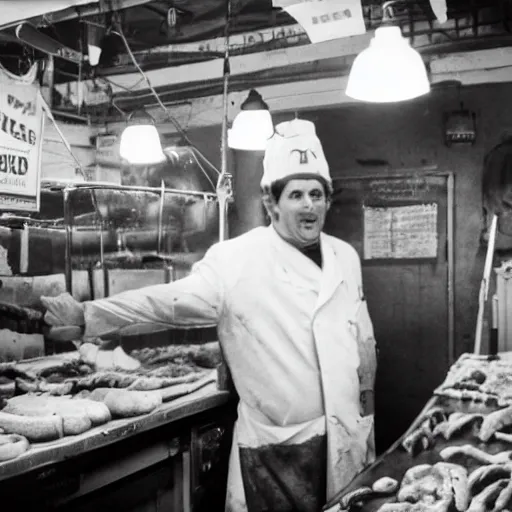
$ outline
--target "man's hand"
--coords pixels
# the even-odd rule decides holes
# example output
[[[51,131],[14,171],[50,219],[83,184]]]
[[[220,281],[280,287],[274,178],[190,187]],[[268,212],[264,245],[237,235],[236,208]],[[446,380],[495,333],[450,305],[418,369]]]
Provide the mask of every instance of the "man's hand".
[[[57,341],[74,341],[81,340],[84,331],[83,327],[77,326],[61,326],[57,327],[52,327],[44,328],[43,331],[44,336],[52,340]]]
[[[366,416],[374,414],[374,410],[375,406],[374,401],[374,392],[371,390],[365,390],[360,392],[360,412],[361,416]]]
[[[83,331],[83,327],[85,323],[83,305],[77,301],[68,293],[63,293],[56,297],[41,297],[41,301],[46,310],[44,317],[45,323],[50,326],[45,335],[51,339],[58,341],[70,341],[82,339]]]

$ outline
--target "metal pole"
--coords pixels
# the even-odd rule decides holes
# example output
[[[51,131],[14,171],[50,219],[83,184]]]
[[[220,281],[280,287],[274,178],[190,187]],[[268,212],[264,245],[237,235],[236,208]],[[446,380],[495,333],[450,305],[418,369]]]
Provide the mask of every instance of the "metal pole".
[[[489,280],[492,268],[492,264],[493,260],[498,218],[494,213],[491,225],[483,274],[479,296],[479,306],[477,318],[477,322],[475,335],[474,354],[481,354],[481,349],[482,333],[485,304],[487,300],[489,284]]]
[[[158,224],[157,251],[159,255],[162,250],[163,226],[163,215],[165,196],[165,184],[163,180],[161,182],[161,193],[159,209],[158,220]]]
[[[231,176],[228,171],[227,160],[227,151],[228,153],[227,140],[228,108],[228,90],[230,70],[229,59],[229,27],[231,15],[231,0],[227,0],[227,9],[225,31],[225,47],[223,77],[223,112],[221,132],[221,173],[219,176],[217,184],[217,194],[219,205],[219,241],[223,241],[228,237],[227,232],[228,203],[232,198],[232,183]]]
[[[64,225],[65,227],[65,277],[66,289],[68,293],[72,294],[72,223],[73,219],[71,211],[69,198],[70,194],[70,189],[64,189],[63,194]]]
[[[100,252],[100,265],[102,274],[103,282],[103,288],[104,296],[108,286],[108,278],[105,266],[104,243],[104,231],[103,233],[104,226],[104,222],[103,217],[97,208],[97,213],[99,216],[100,226],[99,224]],[[92,197],[94,197],[94,193],[92,190],[91,193]]]
[[[454,362],[455,356],[455,332],[454,323],[455,309],[454,286],[454,175],[450,171],[447,181],[447,253],[448,275],[448,349],[449,353],[448,356],[450,365]]]

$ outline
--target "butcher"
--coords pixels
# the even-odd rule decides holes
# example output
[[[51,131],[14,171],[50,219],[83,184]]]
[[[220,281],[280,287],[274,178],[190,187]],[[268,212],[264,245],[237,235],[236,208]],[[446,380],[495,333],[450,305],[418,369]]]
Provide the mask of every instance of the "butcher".
[[[293,511],[316,512],[374,459],[373,391],[376,368],[376,349],[373,329],[363,291],[360,259],[351,245],[322,231],[331,200],[332,182],[327,162],[313,122],[296,119],[277,125],[265,151],[261,184],[262,198],[270,220],[270,226],[256,228],[235,238],[213,245],[185,278],[174,282],[125,292],[103,299],[71,304],[69,295],[42,299],[47,309],[45,319],[56,336],[63,326],[80,326],[83,340],[110,335],[132,324],[162,324],[170,328],[205,327],[217,326],[219,340],[239,398],[238,413],[230,458],[226,507],[227,512],[289,512]]]

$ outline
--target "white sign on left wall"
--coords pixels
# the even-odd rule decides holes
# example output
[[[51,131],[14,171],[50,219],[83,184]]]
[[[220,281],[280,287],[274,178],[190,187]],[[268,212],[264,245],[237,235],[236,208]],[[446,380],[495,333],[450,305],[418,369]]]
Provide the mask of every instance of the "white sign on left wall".
[[[0,210],[33,211],[39,211],[40,197],[41,155],[44,119],[40,93],[37,84],[19,82],[9,77],[0,70]]]

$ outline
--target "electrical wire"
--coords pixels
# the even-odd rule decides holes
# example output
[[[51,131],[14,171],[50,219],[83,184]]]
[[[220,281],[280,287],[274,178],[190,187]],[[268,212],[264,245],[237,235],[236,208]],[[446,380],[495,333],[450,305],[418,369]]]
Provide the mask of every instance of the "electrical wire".
[[[191,145],[191,148],[198,152],[199,157],[204,160],[204,161],[210,168],[212,170],[218,174],[219,176],[220,172],[219,171],[209,159],[204,156],[204,154],[199,151],[195,146]]]
[[[143,78],[154,95],[156,100],[164,111],[167,112],[165,105],[161,101],[158,95],[154,89],[149,79],[146,74],[142,69],[135,58],[132,51],[119,23],[118,22],[117,30],[111,32],[117,35],[121,38],[132,61],[134,65]]]
[[[52,122],[57,132],[61,138],[63,144],[74,161],[81,176],[86,179],[83,167],[81,163],[74,153],[69,143],[63,134],[53,115],[51,109],[41,94],[39,92],[39,99],[42,105],[44,111],[48,117]]]
[[[220,174],[216,168],[190,141],[177,121],[170,115],[169,119],[191,147],[191,155],[202,172],[211,185],[214,192],[216,190],[215,185],[207,172],[195,154],[194,149],[195,149],[204,161],[213,169]],[[137,62],[121,29],[119,26],[119,32],[115,31],[113,32],[121,37],[132,60],[137,69],[141,74],[147,83],[161,108],[168,114],[168,110],[152,86],[147,76]],[[118,111],[123,113],[122,109],[112,102],[113,105]]]
[[[212,180],[206,171],[206,170],[199,161],[193,149],[194,148],[191,148],[190,153],[196,163],[204,175],[211,185],[212,186],[212,190],[215,191],[216,189],[214,182]]]
[[[112,33],[117,35],[121,38],[134,65],[141,75],[153,94],[158,104],[164,111],[175,128],[189,145],[194,147],[201,156],[217,173],[222,174],[202,153],[190,140],[185,132],[178,122],[170,113],[160,98],[158,94],[152,85],[148,77],[141,67],[138,63],[132,51],[119,23],[117,23],[117,30],[112,31]]]
[[[125,112],[119,107],[117,105],[115,102],[115,101],[112,100],[111,104],[121,115],[126,116]]]
[[[141,78],[134,84],[130,87],[127,87],[122,85],[115,82],[109,78],[105,77],[101,77],[104,81],[109,83],[109,84],[124,90],[128,92],[132,92],[135,88],[139,86],[141,82],[145,81],[143,80],[145,79]]]

